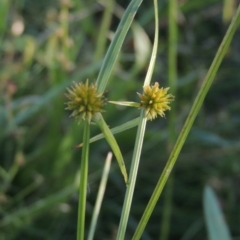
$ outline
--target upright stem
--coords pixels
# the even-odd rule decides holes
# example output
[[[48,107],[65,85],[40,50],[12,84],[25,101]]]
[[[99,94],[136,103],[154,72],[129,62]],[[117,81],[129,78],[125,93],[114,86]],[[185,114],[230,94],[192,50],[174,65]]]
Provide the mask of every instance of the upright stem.
[[[113,153],[109,152],[106,159],[102,175],[101,181],[100,183],[96,201],[93,212],[92,217],[89,233],[87,240],[93,240],[95,231],[96,230],[97,222],[98,219],[101,206],[105,191],[109,174],[110,170],[111,162],[112,158],[112,154]]]
[[[177,0],[169,0],[168,2],[169,6],[168,10],[168,81],[170,88],[171,93],[176,97],[177,79],[177,10],[178,12],[177,5]],[[172,209],[172,196],[174,184],[174,177],[173,172],[170,178],[166,187],[164,199],[164,205],[163,209],[162,220],[159,239],[163,240],[167,240],[169,235],[171,221]],[[171,110],[168,117],[168,152],[171,153],[176,137],[175,125],[176,115],[175,107],[176,101],[171,103]]]
[[[141,152],[143,141],[145,130],[147,120],[145,116],[145,112],[143,109],[142,111],[138,127],[135,145],[133,155],[129,178],[129,183],[127,187],[126,193],[123,206],[121,218],[118,231],[117,240],[124,240],[125,238],[125,234],[131,206],[133,194],[135,186],[137,174],[139,163]]]
[[[83,145],[81,161],[80,180],[79,198],[78,215],[77,235],[77,240],[84,240],[85,219],[86,203],[87,187],[88,167],[89,146],[90,126],[88,122],[89,121],[85,121],[84,127],[83,138]]]
[[[109,0],[107,1],[103,1],[107,3],[103,6],[105,7],[103,18],[100,27],[97,40],[97,45],[95,54],[93,59],[94,59],[95,62],[100,61],[103,56],[105,51],[107,39],[107,33],[109,30],[111,22],[112,14],[114,6],[115,0]]]
[[[124,201],[124,203],[122,211],[120,223],[117,236],[117,240],[122,240],[126,239],[125,234],[131,206],[136,180],[139,163],[145,131],[147,121],[146,114],[145,110],[142,110],[141,112],[137,133],[133,155],[130,172],[129,179],[129,185],[128,185]],[[153,0],[154,4],[155,26],[155,30],[154,43],[151,57],[146,77],[144,82],[144,86],[149,85],[151,81],[152,76],[155,64],[156,57],[158,45],[158,26],[159,28],[158,19],[158,9],[157,0]]]
[[[175,96],[176,92],[177,84],[177,1],[175,0],[169,0],[169,5],[168,22],[169,24],[168,31],[168,81],[171,93]],[[171,152],[175,139],[175,126],[174,122],[176,118],[175,117],[175,102],[174,102],[172,103],[171,104],[171,110],[169,113],[169,125],[168,123],[169,136],[168,141],[169,139],[169,149]]]

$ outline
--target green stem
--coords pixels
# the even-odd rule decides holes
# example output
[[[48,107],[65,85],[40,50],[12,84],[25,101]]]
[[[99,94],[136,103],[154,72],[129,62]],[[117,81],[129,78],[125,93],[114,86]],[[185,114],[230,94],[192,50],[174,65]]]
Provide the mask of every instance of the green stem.
[[[10,3],[12,1],[7,0],[4,0],[0,1],[0,43],[2,46],[2,39],[4,34],[5,28],[6,30],[7,17],[8,11],[9,13]]]
[[[147,121],[146,114],[145,110],[142,110],[141,112],[137,133],[133,155],[130,171],[129,180],[129,185],[128,185],[124,201],[119,228],[117,238],[117,240],[124,240],[125,238],[125,234],[131,206],[136,180],[137,174],[140,158],[145,130]],[[158,43],[158,13],[157,0],[154,0],[154,4],[155,26],[155,30],[154,43],[151,57],[146,77],[144,83],[144,85],[149,85],[151,80],[155,63],[157,51]]]
[[[125,234],[131,206],[134,189],[135,187],[136,179],[139,163],[141,152],[143,141],[145,130],[147,119],[145,116],[145,112],[146,111],[142,110],[139,123],[138,128],[135,145],[134,149],[133,156],[129,178],[128,186],[127,188],[122,211],[121,218],[119,226],[118,234],[116,239],[119,240],[124,240],[125,238]]]
[[[96,201],[93,212],[92,217],[89,233],[87,240],[92,240],[94,237],[95,229],[96,231],[97,221],[98,219],[101,206],[105,191],[109,174],[110,170],[111,162],[112,158],[112,154],[113,153],[109,152],[106,159],[105,163],[101,180],[99,187],[99,188]]]
[[[171,93],[175,96],[176,92],[177,82],[177,1],[175,0],[169,0],[169,9],[168,20],[169,24],[168,49],[168,81]],[[171,152],[175,139],[175,126],[174,122],[176,118],[175,115],[175,100],[171,105],[171,110],[169,113],[169,122],[168,126],[169,134],[169,149]]]
[[[86,120],[84,125],[83,140],[83,145],[81,161],[80,180],[79,198],[78,215],[77,235],[77,240],[84,240],[85,219],[86,203],[87,187],[88,167],[89,146],[90,130],[90,126],[89,124]]]
[[[213,81],[219,67],[228,49],[230,43],[236,30],[240,23],[240,4],[237,11],[237,12],[231,23],[227,32],[218,50],[216,55],[206,76],[202,86],[195,100],[181,132],[168,160],[166,165],[160,178],[150,200],[147,206],[138,226],[132,239],[135,240],[140,239],[143,232],[157,202],[161,194],[167,180],[170,174],[185,141],[191,128],[196,117],[200,109],[206,95]]]
[[[156,60],[158,46],[159,30],[158,12],[158,4],[157,0],[153,0],[154,6],[155,25],[155,30],[154,41],[152,53],[151,57],[147,74],[144,82],[144,86],[149,85],[151,81],[154,68]]]
[[[164,200],[164,206],[161,226],[160,231],[160,235],[159,240],[167,240],[169,236],[171,221],[172,209],[173,201],[172,203],[173,193],[174,178],[175,177],[171,176],[168,181],[166,186]]]
[[[168,2],[169,6],[168,10],[168,22],[169,26],[168,29],[168,81],[171,93],[176,97],[177,77],[177,0],[169,0]],[[173,172],[171,177],[168,181],[165,191],[163,210],[161,225],[160,237],[159,239],[163,240],[167,240],[169,235],[171,221],[172,209],[172,197],[174,177]],[[176,139],[175,122],[176,117],[175,104],[175,100],[171,105],[171,110],[168,117],[168,152],[171,153],[174,143]]]
[[[101,60],[101,59],[103,56],[105,51],[107,39],[107,34],[109,30],[111,22],[112,14],[114,6],[115,0],[110,0],[106,1],[105,9],[102,21],[100,27],[97,40],[96,52],[95,53],[94,58],[93,58],[95,62]]]

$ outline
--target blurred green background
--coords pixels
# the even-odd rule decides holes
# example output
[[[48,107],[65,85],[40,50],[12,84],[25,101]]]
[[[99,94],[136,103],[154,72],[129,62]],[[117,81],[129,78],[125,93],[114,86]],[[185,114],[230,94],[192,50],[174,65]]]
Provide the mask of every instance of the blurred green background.
[[[38,239],[65,240],[75,239],[78,201],[77,182],[79,173],[81,150],[71,148],[82,141],[82,125],[69,118],[70,113],[64,110],[65,90],[73,81],[95,81],[103,58],[121,17],[130,1],[98,0],[79,1],[69,0],[44,0],[40,1],[24,0],[0,0],[0,183],[0,240]],[[172,178],[166,187],[148,224],[142,239],[173,239],[190,240],[207,239],[207,234],[202,205],[203,189],[206,184],[211,185],[217,194],[228,225],[235,240],[240,239],[240,107],[240,30],[238,30],[210,91],[196,120],[174,170]],[[181,129],[198,90],[225,33],[237,5],[239,1],[205,0],[180,0],[179,4],[178,21],[178,84],[176,98],[176,117],[175,122],[177,135]],[[125,41],[122,50],[107,88],[106,95],[109,100],[139,101],[136,92],[141,92],[148,64],[154,33],[153,2],[144,0]],[[169,155],[167,147],[168,131],[168,112],[165,117],[148,123],[146,133],[126,239],[131,238]],[[114,158],[97,228],[95,240],[115,239],[120,217],[125,190],[125,184]],[[105,159],[110,148],[104,139],[90,145],[89,177],[87,207],[87,232],[91,217]],[[152,82],[159,82],[162,86],[167,87],[168,1],[159,1],[160,29],[159,49]],[[110,127],[115,127],[137,117],[139,113],[138,109],[119,107],[108,104],[105,109],[104,117]],[[135,139],[136,128],[115,135],[124,157],[128,171]],[[92,127],[91,136],[98,134],[99,129]]]

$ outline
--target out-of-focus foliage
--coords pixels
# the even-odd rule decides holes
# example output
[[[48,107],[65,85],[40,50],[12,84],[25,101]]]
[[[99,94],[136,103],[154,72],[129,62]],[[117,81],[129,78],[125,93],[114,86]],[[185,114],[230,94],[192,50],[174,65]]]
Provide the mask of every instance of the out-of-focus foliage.
[[[226,223],[217,199],[211,187],[207,186],[204,189],[204,197],[203,201],[205,217],[205,221],[207,226],[208,234],[210,240],[220,240],[218,239],[227,240],[231,240],[231,238],[228,227]]]
[[[65,111],[65,88],[75,81],[95,81],[103,57],[97,46],[107,48],[117,26],[120,18],[129,1],[115,1],[107,30],[100,33],[103,16],[111,1],[79,1],[69,0],[33,1],[27,0],[13,1],[1,0],[0,5],[0,193],[0,239],[43,239],[70,240],[76,238],[76,227],[78,194],[77,189],[81,150],[71,148],[82,141],[82,125],[69,118],[69,113]],[[229,51],[217,75],[215,82],[206,99],[200,114],[197,118],[174,172],[173,191],[171,202],[172,214],[170,224],[169,239],[207,239],[207,233],[204,223],[202,203],[202,192],[206,183],[210,184],[218,194],[224,215],[232,236],[239,237],[240,193],[239,189],[240,173],[239,149],[240,119],[240,67],[240,30],[234,38]],[[178,55],[178,85],[176,97],[176,118],[177,134],[181,128],[194,97],[224,35],[228,24],[223,18],[227,1],[213,0],[179,1],[178,26],[179,30]],[[143,1],[130,32],[127,37],[105,93],[110,101],[138,101],[136,92],[141,92],[154,33],[152,1]],[[168,157],[167,142],[168,132],[167,128],[168,112],[166,118],[149,122],[145,137],[137,182],[126,239],[130,239],[145,207]],[[97,239],[114,239],[120,216],[125,190],[125,185],[117,168],[117,163],[114,158],[97,228]],[[109,147],[104,139],[91,144],[90,148],[88,204],[87,209],[87,229],[91,217],[103,166]],[[159,1],[160,29],[159,49],[153,81],[167,88],[167,1]],[[138,116],[138,109],[119,107],[108,104],[105,108],[104,117],[110,127],[115,127]],[[143,239],[158,239],[163,220],[164,195],[160,200],[146,229]],[[132,128],[116,136],[129,169],[136,130]],[[97,128],[92,128],[92,137],[100,132]],[[102,36],[106,41],[106,45],[98,44]]]

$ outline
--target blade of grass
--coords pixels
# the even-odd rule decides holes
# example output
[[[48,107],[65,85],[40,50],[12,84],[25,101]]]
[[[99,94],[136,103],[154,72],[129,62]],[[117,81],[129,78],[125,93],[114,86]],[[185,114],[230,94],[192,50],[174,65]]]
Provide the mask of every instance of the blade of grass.
[[[83,141],[84,145],[83,145],[81,161],[80,178],[79,196],[78,215],[77,234],[77,240],[84,240],[85,219],[86,204],[87,188],[88,166],[89,149],[90,143],[89,145],[90,131],[90,126],[87,120],[84,123]]]
[[[128,178],[126,169],[122,154],[118,145],[113,135],[103,118],[101,114],[99,113],[94,119],[95,122],[98,126],[104,135],[114,154],[117,160],[121,171],[124,178],[125,183],[127,184],[128,182]],[[83,146],[84,148],[84,143]]]
[[[171,92],[174,96],[176,96],[177,78],[177,1],[175,0],[170,0],[169,3],[169,11],[168,20],[169,24],[168,43],[168,81]],[[171,105],[171,110],[169,113],[169,122],[168,126],[169,134],[169,138],[170,150],[172,147],[173,143],[175,140],[175,129],[174,122],[176,118],[175,115],[175,100]]]
[[[0,3],[0,44],[2,43],[2,39],[6,26],[7,15],[9,10],[10,2],[12,1],[6,0],[1,0]]]
[[[127,130],[137,126],[139,122],[139,118],[139,117],[132,120],[128,121],[128,122],[114,128],[113,128],[109,130],[113,133],[111,134],[116,134]],[[104,138],[104,134],[102,133],[100,134],[99,134],[91,138],[90,139],[89,143],[91,143],[99,140],[103,138]],[[83,144],[81,143],[74,147],[76,148],[78,148],[82,147]]]
[[[225,24],[229,23],[232,18],[234,10],[234,0],[224,0],[223,11],[223,21]]]
[[[97,220],[99,215],[100,209],[104,195],[108,177],[110,169],[112,157],[112,153],[110,152],[109,152],[106,159],[105,163],[101,180],[97,197],[93,212],[93,214],[90,227],[89,234],[87,239],[90,240],[92,240],[94,236],[95,228],[96,230]]]
[[[101,23],[98,35],[97,42],[96,51],[94,57],[94,61],[97,61],[101,59],[102,58],[105,51],[107,38],[107,34],[109,30],[111,22],[112,14],[114,6],[115,0],[107,0],[105,6],[104,4],[105,8],[103,18]]]
[[[129,183],[125,196],[124,203],[121,215],[121,218],[118,230],[117,240],[121,240],[125,239],[125,234],[131,206],[133,194],[134,191],[137,174],[140,158],[143,141],[145,130],[147,119],[145,116],[145,111],[141,110],[140,120],[139,122],[136,139],[135,146],[134,145],[133,159],[131,165],[130,173],[129,178]]]
[[[217,199],[211,187],[209,186],[205,186],[204,191],[204,196],[203,201],[204,207],[205,219],[207,227],[208,232],[209,240],[230,240],[232,239],[227,225],[225,221]]]
[[[168,32],[168,83],[172,94],[176,97],[177,77],[177,9],[177,0],[169,0],[168,3],[168,25],[169,23]],[[166,187],[164,198],[164,204],[162,217],[160,235],[159,239],[164,240],[168,239],[171,221],[172,209],[172,201],[174,182],[174,175],[172,174],[171,178],[170,178]],[[168,123],[168,152],[170,153],[173,147],[176,138],[175,123],[176,116],[175,105],[175,100],[171,105],[171,111],[169,112]]]
[[[195,100],[181,132],[168,160],[166,165],[157,184],[150,200],[145,210],[138,226],[133,237],[133,240],[141,239],[140,238],[145,227],[159,198],[167,180],[175,163],[185,141],[191,128],[196,117],[200,109],[204,99],[213,81],[219,67],[227,50],[235,32],[240,23],[240,4],[237,11],[237,12],[230,25],[227,31],[214,59],[206,76],[202,86]]]
[[[136,139],[134,149],[131,166],[129,178],[129,185],[126,192],[120,222],[117,236],[117,240],[124,240],[131,206],[134,191],[136,180],[137,174],[140,158],[145,131],[147,120],[145,110],[141,110],[140,120],[139,122]],[[158,13],[157,0],[154,0],[155,25],[155,30],[154,43],[151,57],[146,77],[144,83],[144,85],[149,85],[151,80],[155,63],[157,51],[158,43]]]
[[[130,3],[123,16],[116,31],[114,38],[111,43],[109,47],[105,56],[104,61],[98,76],[96,83],[98,87],[98,92],[102,92],[104,91],[115,63],[126,35],[128,31],[136,13],[139,7],[142,2],[142,0],[132,0]]]
[[[159,240],[165,240],[169,239],[169,233],[171,226],[171,220],[173,201],[173,194],[174,178],[172,177],[170,178],[169,178],[165,191],[164,201],[162,217],[162,220],[160,228]]]
[[[129,79],[133,79],[139,72],[144,67],[145,67],[148,61],[148,57],[150,57],[151,51],[151,43],[149,37],[148,37],[146,32],[142,26],[136,21],[133,21],[131,27],[133,35],[133,41],[135,52],[135,61],[133,66],[129,72]],[[117,3],[116,2],[114,8],[114,12],[115,16],[119,19],[122,19],[123,14],[124,16],[125,9],[124,9]],[[106,6],[106,0],[99,0],[99,1],[102,5]]]

